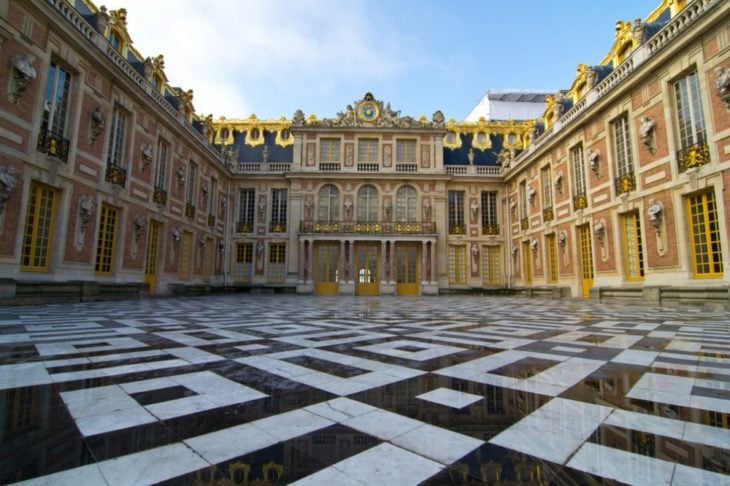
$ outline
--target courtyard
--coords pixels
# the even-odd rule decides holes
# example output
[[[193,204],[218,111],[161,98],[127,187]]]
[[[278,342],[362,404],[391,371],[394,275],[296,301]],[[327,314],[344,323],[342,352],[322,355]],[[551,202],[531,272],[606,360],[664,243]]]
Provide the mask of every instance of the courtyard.
[[[374,298],[239,294],[222,296],[0,308],[0,479],[2,483],[53,484],[309,484],[313,485],[446,484],[730,484],[730,325],[727,312],[607,305],[581,300],[558,301],[476,297]]]

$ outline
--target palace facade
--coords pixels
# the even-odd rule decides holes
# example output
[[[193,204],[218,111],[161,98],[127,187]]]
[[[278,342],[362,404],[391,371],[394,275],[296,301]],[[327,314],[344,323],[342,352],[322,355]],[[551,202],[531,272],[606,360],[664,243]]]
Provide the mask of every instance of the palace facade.
[[[615,42],[598,65],[579,64],[573,86],[557,93],[492,90],[465,121],[455,121],[438,111],[429,117],[405,115],[368,92],[329,118],[297,112],[277,120],[218,118],[195,114],[192,90],[174,86],[166,77],[163,56],[146,57],[136,50],[127,31],[125,10],[108,11],[85,0],[0,1],[0,158],[0,298],[7,301],[76,296],[86,299],[218,289],[287,290],[320,295],[431,295],[450,292],[502,293],[629,300],[661,304],[709,302],[730,306],[730,190],[730,4],[719,0],[665,0],[643,20],[616,23]]]

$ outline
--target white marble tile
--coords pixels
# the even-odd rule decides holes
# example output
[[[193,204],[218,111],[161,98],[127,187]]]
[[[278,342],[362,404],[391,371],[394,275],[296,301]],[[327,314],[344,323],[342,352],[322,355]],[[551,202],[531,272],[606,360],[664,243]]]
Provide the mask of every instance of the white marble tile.
[[[683,440],[718,448],[730,450],[730,434],[727,429],[701,424],[691,422],[687,422],[684,429]]]
[[[211,463],[216,464],[265,448],[278,443],[279,439],[271,435],[249,423],[228,428],[184,440],[184,442],[197,453]]]
[[[391,412],[379,409],[368,413],[363,414],[343,422],[343,424],[354,429],[379,438],[383,440],[390,440],[423,425],[423,422],[416,420]]]
[[[560,346],[555,346],[551,348],[550,349],[554,351],[572,353],[577,354],[585,352],[585,349],[575,348],[576,347]]]
[[[179,348],[166,349],[165,351],[171,355],[184,360],[192,364],[198,364],[215,362],[225,360],[225,358],[194,347],[185,347]]]
[[[614,410],[607,418],[604,422],[605,425],[610,425],[624,428],[678,439],[682,439],[684,432],[686,422],[679,420],[623,410]]]
[[[47,356],[96,352],[135,348],[147,347],[147,345],[132,338],[124,337],[119,338],[78,339],[71,342],[55,343],[41,343],[35,344],[36,349],[41,356]],[[99,344],[96,346],[87,346],[90,344]]]
[[[304,335],[305,336],[286,336],[274,338],[274,340],[298,346],[314,348],[358,342],[367,340],[387,338],[394,336],[390,334],[367,331],[355,330],[342,330],[340,331],[330,331]]]
[[[426,424],[407,432],[392,439],[391,443],[405,449],[446,465],[450,465],[482,445],[483,441],[438,427]]]
[[[147,380],[129,382],[127,383],[120,383],[119,387],[127,393],[130,394],[134,394],[153,390],[173,387],[178,385],[177,383],[166,377],[160,377]]]
[[[45,486],[49,485],[70,486],[89,485],[91,486],[107,484],[98,467],[95,463],[74,468],[20,482],[14,484],[26,486]]]
[[[243,333],[207,327],[183,331],[174,331],[156,332],[152,334],[189,346],[201,346],[213,344],[221,344],[262,340],[262,338]],[[218,336],[218,338],[204,338],[195,336],[196,333],[203,333]]]
[[[695,408],[723,413],[730,413],[730,400],[719,398],[700,396],[692,396],[690,399],[690,407]]]
[[[366,483],[355,479],[340,471],[332,466],[330,466],[292,483],[291,486],[320,486],[324,485],[341,486],[365,486],[372,483]]]
[[[565,462],[573,453],[595,430],[613,409],[607,407],[558,398],[555,398],[542,407],[494,437],[488,442],[510,449],[561,464]]]
[[[441,357],[466,351],[466,349],[457,347],[409,340],[403,339],[389,342],[357,347],[354,349],[400,358],[418,361],[425,361]],[[400,349],[408,347],[419,349],[417,350],[410,350]]]
[[[210,466],[211,465],[183,443],[176,443],[100,462],[98,466],[107,482],[117,486],[151,484],[160,482]]]
[[[378,445],[356,455],[334,464],[333,467],[356,480],[369,485],[405,485],[421,483],[437,473],[444,467],[440,464],[387,443]]]
[[[96,435],[155,422],[159,419],[140,406],[110,411],[109,412],[75,418],[76,425],[84,437],[90,437]]]
[[[166,355],[165,351],[159,350],[149,350],[147,351],[142,351],[123,353],[110,354],[98,356],[91,356],[87,358],[91,363],[96,363],[119,360],[123,360],[144,358],[160,356],[164,356]]]
[[[655,360],[659,353],[651,351],[626,349],[610,360],[613,362],[625,364],[645,366],[650,366],[654,360]]]
[[[237,346],[234,348],[243,351],[255,351],[260,350],[267,349],[270,347],[269,346],[261,344],[252,344],[248,345]]]
[[[438,388],[438,389],[415,396],[419,399],[447,406],[456,409],[461,409],[485,398],[481,396],[445,388]]]
[[[645,485],[649,486],[670,485],[675,465],[674,463],[592,443],[585,443],[568,463],[568,466],[585,472],[625,483],[636,485]]]
[[[309,406],[304,408],[304,410],[314,413],[335,422],[342,422],[375,410],[376,408],[357,401],[342,397]]]
[[[61,397],[65,403],[72,417],[76,419],[87,416],[92,415],[104,414],[115,411],[132,408],[137,408],[141,406],[121,388],[117,385],[106,386],[70,391],[60,393]]]
[[[0,390],[10,389],[38,385],[48,384],[53,382],[52,378],[46,370],[44,364],[36,361],[32,363],[28,363],[4,365],[0,365]]]
[[[730,476],[723,474],[692,467],[681,464],[677,464],[675,468],[673,477],[671,482],[672,486],[726,486],[730,485]]]
[[[318,415],[301,409],[250,422],[256,427],[275,437],[280,441],[285,441],[323,428],[334,424],[334,422]]]

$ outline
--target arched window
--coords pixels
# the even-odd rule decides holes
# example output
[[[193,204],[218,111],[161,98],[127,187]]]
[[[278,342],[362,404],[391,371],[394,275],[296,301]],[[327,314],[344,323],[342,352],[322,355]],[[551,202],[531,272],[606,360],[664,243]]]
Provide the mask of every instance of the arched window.
[[[359,189],[357,197],[357,222],[376,222],[378,219],[378,191],[373,185],[365,185]]]
[[[397,222],[409,222],[407,223],[417,222],[417,194],[415,189],[412,186],[406,185],[399,188],[396,194],[396,213],[395,218]]]
[[[335,222],[339,220],[339,191],[335,185],[327,184],[320,189],[318,197],[318,220],[326,222]]]

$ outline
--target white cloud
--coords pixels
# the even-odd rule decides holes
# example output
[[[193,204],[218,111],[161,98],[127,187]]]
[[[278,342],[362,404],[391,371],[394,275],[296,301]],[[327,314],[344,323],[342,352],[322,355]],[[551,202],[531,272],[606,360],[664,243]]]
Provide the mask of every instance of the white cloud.
[[[399,33],[369,5],[362,1],[306,0],[291,2],[280,0],[255,1],[247,0],[178,0],[169,2],[158,0],[124,0],[123,5],[128,11],[128,28],[136,48],[145,56],[164,54],[166,62],[166,73],[172,85],[194,90],[194,104],[198,112],[231,117],[246,117],[255,103],[246,97],[254,90],[275,96],[295,83],[321,93],[343,84],[358,84],[393,79],[420,65],[431,62],[418,57],[418,40]],[[109,9],[119,8],[114,4],[108,4]]]

